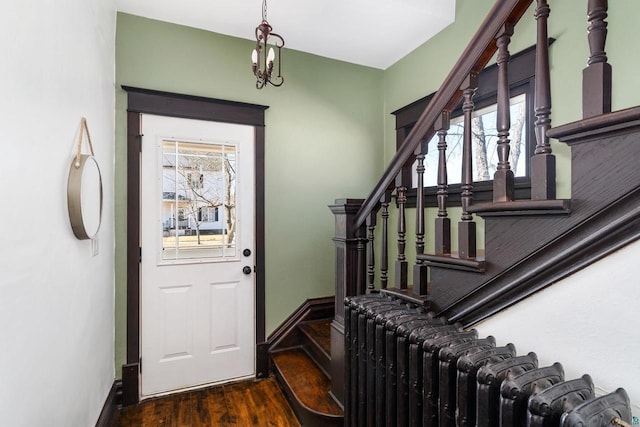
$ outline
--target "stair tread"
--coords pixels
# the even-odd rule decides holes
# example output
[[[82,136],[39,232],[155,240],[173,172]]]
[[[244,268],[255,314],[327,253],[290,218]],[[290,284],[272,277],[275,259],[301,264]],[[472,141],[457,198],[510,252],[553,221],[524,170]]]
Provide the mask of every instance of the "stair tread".
[[[311,410],[321,413],[336,416],[343,416],[343,409],[330,397],[329,393],[331,386],[329,379],[301,348],[295,348],[272,354],[272,359],[284,380],[300,402]]]
[[[486,265],[484,253],[484,250],[478,250],[475,258],[464,259],[459,257],[457,251],[447,255],[425,254],[417,254],[417,259],[426,261],[428,265],[450,268],[481,273],[485,271]]]
[[[302,332],[313,341],[318,344],[323,351],[330,356],[331,348],[331,330],[330,332],[331,319],[322,319],[322,320],[307,322],[299,326]]]
[[[468,208],[469,212],[476,213],[482,216],[519,216],[523,215],[527,216],[544,215],[566,215],[570,213],[571,209],[571,201],[568,199],[555,199],[551,200],[518,200],[506,202],[487,202],[474,204]]]

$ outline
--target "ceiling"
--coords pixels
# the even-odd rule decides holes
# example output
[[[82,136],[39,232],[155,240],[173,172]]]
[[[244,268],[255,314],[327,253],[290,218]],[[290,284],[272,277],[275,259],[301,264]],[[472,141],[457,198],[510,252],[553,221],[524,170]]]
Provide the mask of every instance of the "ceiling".
[[[456,0],[272,0],[268,4],[268,20],[274,31],[285,38],[286,47],[322,56],[381,69],[385,69],[412,51],[454,21]],[[262,0],[116,0],[116,6],[119,11],[247,39],[255,40],[254,32],[262,17]]]

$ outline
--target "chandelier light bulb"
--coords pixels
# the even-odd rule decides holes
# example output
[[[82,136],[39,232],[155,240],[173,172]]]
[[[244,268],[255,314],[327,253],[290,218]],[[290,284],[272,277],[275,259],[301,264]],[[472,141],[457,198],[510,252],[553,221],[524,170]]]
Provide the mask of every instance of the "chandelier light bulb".
[[[278,34],[273,32],[271,26],[267,20],[267,7],[266,0],[263,0],[262,20],[255,30],[256,46],[251,55],[253,73],[256,79],[256,89],[263,89],[267,84],[277,87],[281,86],[284,82],[284,78],[281,73],[281,65],[282,49],[285,43],[283,37]],[[263,64],[260,62],[260,57],[262,51],[266,57]],[[269,49],[267,53],[267,46]]]

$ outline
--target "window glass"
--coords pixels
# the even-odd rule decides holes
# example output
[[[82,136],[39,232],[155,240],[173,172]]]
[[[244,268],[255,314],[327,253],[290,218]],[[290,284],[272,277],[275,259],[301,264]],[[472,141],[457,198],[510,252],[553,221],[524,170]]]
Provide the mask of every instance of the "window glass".
[[[474,181],[485,181],[492,180],[498,164],[497,147],[498,137],[496,127],[496,120],[497,104],[474,111],[472,122],[472,149],[473,177]],[[526,93],[511,98],[511,127],[509,136],[511,149],[509,157],[510,165],[516,177],[526,176],[527,144],[527,134],[525,130],[526,116]],[[462,147],[464,126],[462,115],[451,118],[449,131],[447,135],[447,166],[448,184],[461,184]],[[439,153],[437,148],[438,138],[436,134],[428,144],[428,152],[425,157],[425,164],[424,187],[437,186],[437,173]],[[413,172],[413,188],[417,183],[417,176],[414,163]]]
[[[162,260],[168,260],[236,257],[235,231],[236,227],[236,176],[235,169],[237,146],[229,144],[207,143],[163,140],[162,192]]]

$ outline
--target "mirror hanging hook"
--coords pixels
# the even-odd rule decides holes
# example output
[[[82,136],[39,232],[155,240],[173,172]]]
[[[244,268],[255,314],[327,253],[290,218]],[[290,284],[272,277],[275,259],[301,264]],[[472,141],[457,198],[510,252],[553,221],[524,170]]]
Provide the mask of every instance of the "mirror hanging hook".
[[[74,164],[74,168],[78,169],[81,165],[80,160],[82,146],[83,136],[86,131],[87,139],[90,151],[91,156],[94,156],[94,152],[90,135],[86,119],[85,117],[81,117],[80,126],[78,137],[76,157]]]

